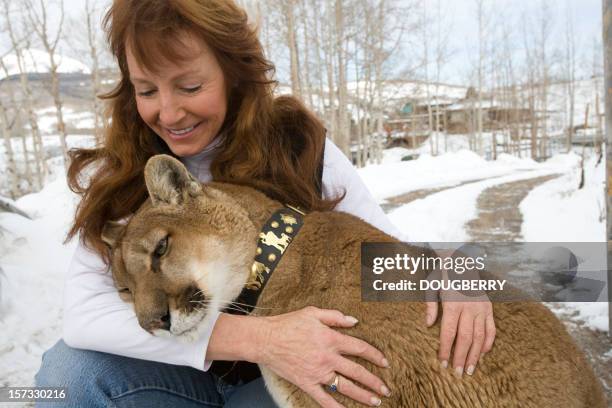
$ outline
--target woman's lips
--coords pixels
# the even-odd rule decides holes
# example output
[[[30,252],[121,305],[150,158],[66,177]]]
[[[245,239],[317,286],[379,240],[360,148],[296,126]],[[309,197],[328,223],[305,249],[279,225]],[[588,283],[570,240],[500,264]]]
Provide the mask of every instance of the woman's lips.
[[[192,126],[187,128],[183,128],[182,130],[175,130],[173,131],[169,129],[164,127],[164,130],[167,135],[172,139],[177,140],[182,140],[187,138],[194,134],[197,129],[202,122],[198,122],[198,123]],[[186,131],[184,131],[188,129],[190,130]]]

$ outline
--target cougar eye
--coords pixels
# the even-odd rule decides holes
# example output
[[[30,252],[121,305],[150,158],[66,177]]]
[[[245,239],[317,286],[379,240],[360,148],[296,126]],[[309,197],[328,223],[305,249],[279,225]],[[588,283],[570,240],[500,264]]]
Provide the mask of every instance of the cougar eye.
[[[168,236],[165,236],[164,238],[159,241],[154,251],[154,256],[159,258],[165,254],[167,250],[168,244]]]

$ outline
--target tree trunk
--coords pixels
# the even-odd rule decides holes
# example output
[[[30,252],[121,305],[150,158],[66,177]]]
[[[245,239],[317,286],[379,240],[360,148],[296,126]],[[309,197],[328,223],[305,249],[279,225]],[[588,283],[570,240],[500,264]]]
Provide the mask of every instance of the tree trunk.
[[[349,132],[350,122],[348,124],[347,99],[346,66],[344,28],[344,19],[343,0],[335,0],[335,40],[335,53],[337,60],[338,96],[338,147],[345,153],[347,157],[351,158],[350,147],[350,136]]]
[[[13,151],[10,132],[8,128],[8,116],[4,106],[0,101],[0,130],[4,141],[6,162],[7,177],[10,182],[10,196],[13,200],[20,196],[18,174]]]
[[[384,54],[383,55],[384,43],[384,34],[383,30],[385,17],[385,0],[380,0],[378,13],[377,24],[374,26],[377,33],[376,50],[374,55],[375,61],[374,67],[377,105],[376,103],[376,115],[375,120],[377,124],[374,147],[374,157],[376,164],[381,164],[382,160],[382,143],[385,132],[383,124],[384,120],[383,82],[382,73]]]
[[[59,79],[57,71],[58,67],[55,62],[54,57],[54,53],[48,49],[51,66],[51,85],[52,95],[56,111],[58,136],[59,135],[65,169],[68,169],[69,160],[68,156],[67,135],[66,128],[63,117],[63,110],[59,87]]]
[[[310,57],[309,46],[311,42],[308,37],[308,10],[305,3],[306,0],[300,0],[301,17],[303,37],[303,45],[304,62],[301,66],[302,70],[302,77],[304,81],[305,88],[301,89],[303,93],[307,93],[308,99],[309,108],[315,110],[312,88],[310,70]]]
[[[286,26],[286,40],[290,55],[290,72],[292,92],[293,95],[300,99],[302,98],[302,88],[300,78],[300,69],[298,47],[296,35],[296,28],[294,11],[295,5],[295,0],[282,0],[283,14],[285,18]]]
[[[102,110],[102,105],[98,97],[101,90],[98,54],[96,43],[96,28],[93,22],[95,18],[95,9],[92,5],[90,0],[86,0],[85,11],[86,9],[86,17],[87,35],[91,60],[92,62],[91,70],[92,78],[92,97],[94,116],[94,136],[97,143],[100,144],[103,142],[103,136],[102,132],[104,120],[104,114]]]

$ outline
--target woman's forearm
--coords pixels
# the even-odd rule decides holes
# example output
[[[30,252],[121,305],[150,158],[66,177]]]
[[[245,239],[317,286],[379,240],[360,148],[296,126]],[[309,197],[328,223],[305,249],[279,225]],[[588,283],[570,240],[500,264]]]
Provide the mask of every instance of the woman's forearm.
[[[266,319],[261,317],[234,315],[221,313],[213,329],[208,345],[206,355],[206,360],[246,361],[257,363],[259,362],[260,352],[265,340],[265,329]]]

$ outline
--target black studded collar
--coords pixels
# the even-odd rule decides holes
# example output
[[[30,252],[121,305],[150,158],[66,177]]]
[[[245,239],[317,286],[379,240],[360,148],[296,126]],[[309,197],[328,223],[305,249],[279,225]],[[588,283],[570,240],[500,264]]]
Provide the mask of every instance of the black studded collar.
[[[236,301],[239,308],[244,310],[245,314],[250,313],[256,304],[259,297],[284,253],[303,225],[305,213],[298,208],[287,205],[273,213],[263,226],[259,235],[256,256],[251,268],[251,273],[247,283]]]

